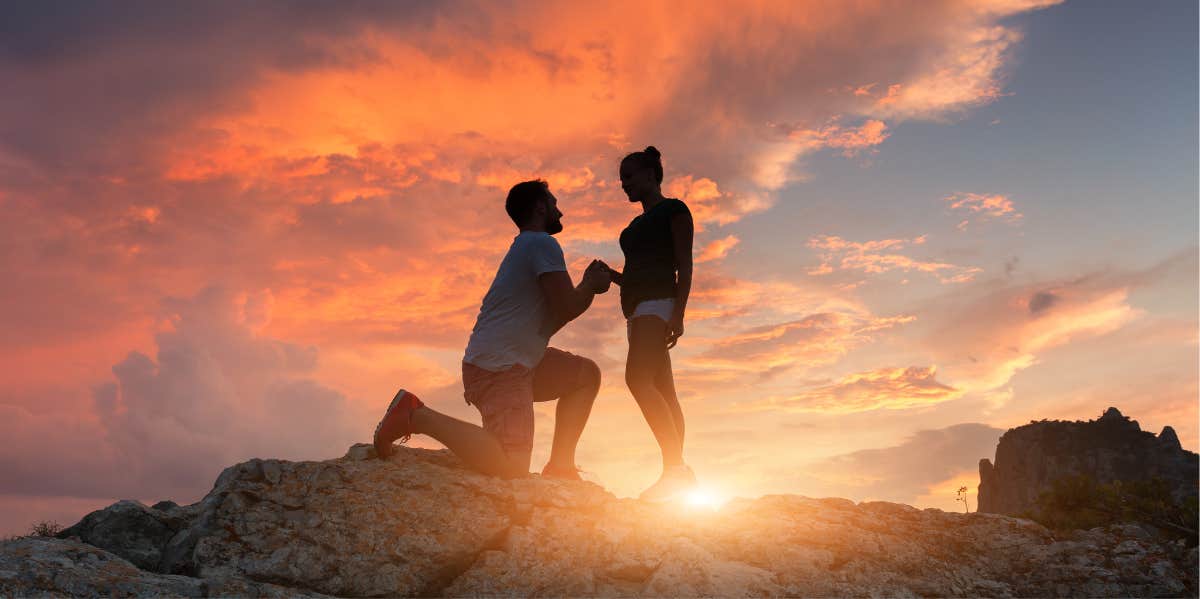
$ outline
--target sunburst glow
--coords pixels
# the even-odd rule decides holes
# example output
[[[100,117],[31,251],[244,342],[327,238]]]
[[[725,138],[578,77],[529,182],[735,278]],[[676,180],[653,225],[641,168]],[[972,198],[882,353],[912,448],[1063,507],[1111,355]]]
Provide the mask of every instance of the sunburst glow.
[[[684,495],[683,499],[686,505],[691,508],[713,510],[717,510],[725,503],[726,499],[711,489],[701,488],[697,488]]]

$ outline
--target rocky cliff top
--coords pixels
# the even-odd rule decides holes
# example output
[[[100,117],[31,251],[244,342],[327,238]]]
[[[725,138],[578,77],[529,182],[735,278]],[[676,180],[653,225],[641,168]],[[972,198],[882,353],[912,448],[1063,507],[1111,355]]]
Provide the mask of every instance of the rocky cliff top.
[[[1009,430],[1001,436],[993,463],[987,459],[980,460],[980,482],[978,503],[980,511],[1015,515],[1033,510],[1039,494],[1050,489],[1056,480],[1069,476],[1085,475],[1100,483],[1141,480],[1156,477],[1170,483],[1177,499],[1190,495],[1196,495],[1200,478],[1200,461],[1196,453],[1182,449],[1175,431],[1168,425],[1158,436],[1140,429],[1138,422],[1125,416],[1116,407],[1110,407],[1098,419],[1090,421],[1039,421]]]
[[[63,533],[66,539],[30,538],[0,543],[0,595],[63,594],[75,595],[450,596],[1094,596],[1195,595],[1197,552],[1178,544],[1156,542],[1134,525],[1058,536],[1032,521],[991,514],[958,514],[888,503],[778,496],[732,501],[717,511],[619,499],[595,485],[531,478],[505,481],[470,473],[448,452],[401,448],[387,461],[373,459],[373,448],[356,444],[344,458],[319,462],[252,460],[226,469],[204,500],[189,506],[122,502],[92,514]]]

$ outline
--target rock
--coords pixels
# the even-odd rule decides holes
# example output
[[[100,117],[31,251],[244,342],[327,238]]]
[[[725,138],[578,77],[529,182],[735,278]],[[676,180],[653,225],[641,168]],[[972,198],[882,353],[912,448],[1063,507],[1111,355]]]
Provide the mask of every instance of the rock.
[[[594,484],[539,479],[500,480],[471,473],[450,453],[401,447],[387,460],[373,459],[365,446],[355,446],[341,459],[318,462],[251,460],[224,470],[205,499],[166,514],[186,521],[163,547],[157,573],[139,569],[113,554],[70,540],[42,541],[35,552],[22,540],[0,545],[0,594],[258,595],[417,596],[902,596],[1195,595],[1197,567],[1183,546],[1157,543],[1138,527],[1114,527],[1059,536],[1034,522],[995,514],[958,514],[894,504],[779,495],[731,501],[717,512],[619,499]],[[49,567],[61,558],[70,576],[56,579]]]
[[[124,500],[103,509],[90,513],[79,522],[55,535],[62,539],[76,537],[86,543],[104,549],[125,559],[142,569],[157,570],[161,561],[163,548],[184,524],[182,520],[173,517],[158,509],[148,507],[136,501]]]
[[[30,537],[0,543],[0,596],[15,597],[42,595],[81,597],[94,596],[173,597],[219,597],[242,596],[269,597],[321,597],[315,593],[237,578],[214,578],[206,580],[176,575],[164,575],[142,570],[118,556],[77,540]]]
[[[1181,445],[1175,430],[1170,426],[1165,426],[1159,435],[1159,441],[1166,447],[1171,449],[1182,450]]]
[[[180,576],[161,575],[142,570],[128,561],[94,546],[79,541],[32,537],[0,543],[0,595],[7,596],[50,595],[73,596],[166,596],[205,597],[205,584],[202,580]]]
[[[979,511],[1016,515],[1034,510],[1038,496],[1051,488],[1056,479],[1075,475],[1086,475],[1098,483],[1105,484],[1115,481],[1129,481],[1160,477],[1169,483],[1177,500],[1196,495],[1200,489],[1200,460],[1196,454],[1182,449],[1173,430],[1167,427],[1160,436],[1141,430],[1137,422],[1125,417],[1116,407],[1109,407],[1098,420],[1085,422],[1042,421],[1011,429],[1002,436],[997,447],[994,461],[980,460]]]

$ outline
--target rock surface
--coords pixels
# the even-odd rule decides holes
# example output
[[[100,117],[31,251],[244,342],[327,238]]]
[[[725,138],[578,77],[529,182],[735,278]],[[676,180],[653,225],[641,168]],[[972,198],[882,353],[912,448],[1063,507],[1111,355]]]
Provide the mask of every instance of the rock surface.
[[[1197,588],[1196,552],[1175,544],[1159,544],[1135,526],[1057,535],[1031,521],[991,514],[958,514],[887,503],[781,496],[733,501],[717,511],[679,505],[655,506],[615,497],[593,484],[531,479],[504,481],[470,473],[448,452],[401,448],[387,461],[373,459],[373,448],[358,444],[342,459],[319,462],[252,460],[227,469],[201,503],[181,507],[159,503],[153,508],[122,502],[91,515],[71,529],[76,539],[24,539],[0,543],[0,595],[68,594],[73,595],[196,596],[321,594],[344,596],[1195,596]],[[121,535],[110,525],[123,518],[144,533],[128,533],[119,544],[100,537]],[[161,543],[155,568],[139,569],[118,553],[153,563],[150,541]],[[167,540],[155,524],[147,517],[174,531]],[[78,541],[85,535],[109,551]]]
[[[286,588],[235,577],[217,577],[201,579],[178,575],[165,575],[144,571],[116,555],[79,541],[32,537],[0,543],[0,597],[54,596],[88,597],[95,596],[132,597],[208,597],[247,596],[270,597],[321,596],[307,591]]]
[[[1099,483],[1160,477],[1171,484],[1177,499],[1197,494],[1200,477],[1200,461],[1196,453],[1182,449],[1173,429],[1167,426],[1159,436],[1141,430],[1137,422],[1122,415],[1119,410],[1110,407],[1099,419],[1092,421],[1041,421],[1011,429],[1001,436],[993,463],[987,459],[980,460],[979,511],[1013,515],[1018,515],[1032,510],[1039,495],[1050,489],[1055,481],[1066,476],[1084,474]]]

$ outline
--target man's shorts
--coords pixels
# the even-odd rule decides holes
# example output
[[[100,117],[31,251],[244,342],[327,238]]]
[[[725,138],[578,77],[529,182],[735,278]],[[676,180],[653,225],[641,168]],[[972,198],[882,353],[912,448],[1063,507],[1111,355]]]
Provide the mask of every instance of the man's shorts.
[[[518,364],[502,371],[494,372],[463,362],[464,398],[481,412],[484,429],[496,437],[509,456],[525,455],[532,451],[534,432],[534,419],[533,402],[554,400],[589,384],[586,374],[590,360],[550,346],[541,360],[533,370]]]

